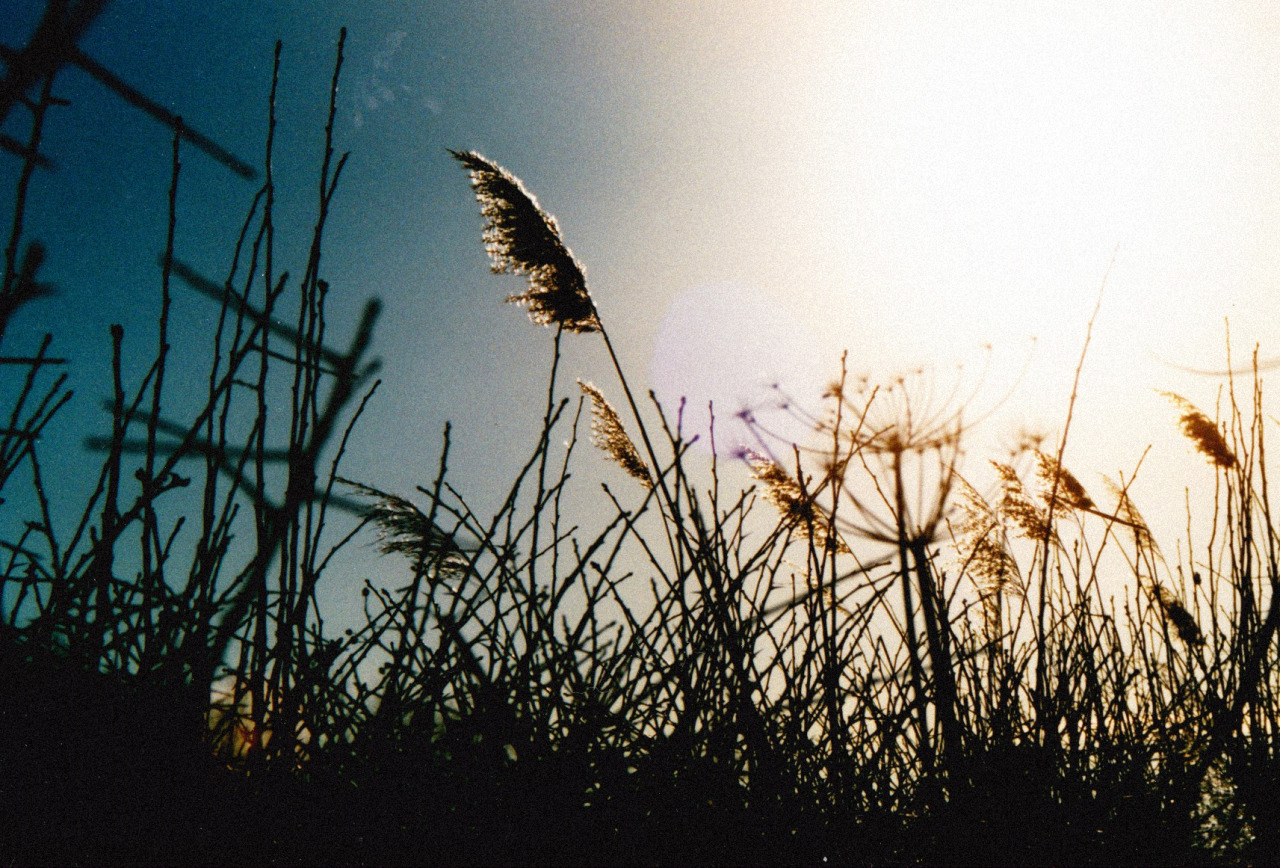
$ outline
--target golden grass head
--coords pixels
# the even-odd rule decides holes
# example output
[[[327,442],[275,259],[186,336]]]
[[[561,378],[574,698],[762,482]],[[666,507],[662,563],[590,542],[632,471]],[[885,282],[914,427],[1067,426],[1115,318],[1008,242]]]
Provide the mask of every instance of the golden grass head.
[[[1161,391],[1160,394],[1177,406],[1180,411],[1179,424],[1185,437],[1191,440],[1195,447],[1211,464],[1226,469],[1236,465],[1237,459],[1227,443],[1219,427],[1209,417],[1190,402],[1176,393]]]
[[[765,499],[776,507],[782,515],[785,523],[803,528],[815,545],[822,547],[833,547],[837,552],[848,553],[851,549],[838,537],[831,533],[829,520],[816,505],[813,494],[805,492],[801,485],[776,462],[764,456],[748,451],[743,456],[751,468],[751,475],[762,483]]]
[[[653,489],[653,481],[648,469],[637,448],[627,434],[616,411],[597,387],[590,383],[578,380],[579,387],[592,401],[591,443],[609,455],[611,459],[646,488]]]
[[[1108,477],[1103,477],[1104,481],[1118,500],[1114,516],[1131,529],[1135,533],[1136,542],[1139,547],[1147,550],[1155,557],[1163,561],[1163,557],[1147,524],[1126,489],[1116,483]]]
[[[556,324],[571,332],[595,332],[601,329],[594,303],[588,291],[583,269],[564,242],[554,216],[542,210],[534,196],[519,179],[497,164],[474,151],[458,152],[450,150],[451,155],[467,169],[485,220],[483,238],[495,273],[508,273],[525,276],[529,282],[526,291],[509,297],[507,301],[525,306],[533,322],[542,325]]]
[[[805,495],[799,484],[777,462],[752,452],[746,452],[745,457],[751,467],[751,475],[763,484],[765,498],[787,516],[803,520],[811,520],[815,517],[816,509],[811,498]]]
[[[1036,449],[1035,454],[1038,462],[1037,477],[1043,490],[1042,498],[1047,501],[1053,491],[1055,513],[1064,514],[1070,510],[1095,510],[1096,506],[1078,479],[1065,468],[1060,465],[1056,458]]]
[[[1041,540],[1049,530],[1049,519],[1046,513],[1038,507],[1026,490],[1016,471],[1011,465],[993,461],[992,464],[1000,478],[1001,494],[996,506],[998,513],[1010,521],[1021,536],[1031,540]]]
[[[1021,573],[1009,546],[1008,536],[1000,515],[973,486],[961,477],[957,477],[959,496],[957,519],[953,526],[956,549],[960,559],[961,570],[967,573],[981,592],[984,614],[989,632],[998,631],[1001,597],[1006,594],[1018,597],[1024,596],[1024,588]]]

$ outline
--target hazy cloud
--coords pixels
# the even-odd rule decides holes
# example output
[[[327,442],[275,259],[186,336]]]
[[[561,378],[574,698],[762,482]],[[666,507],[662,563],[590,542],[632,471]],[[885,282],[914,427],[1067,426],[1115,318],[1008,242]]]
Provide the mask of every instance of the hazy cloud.
[[[360,129],[372,114],[397,103],[418,104],[435,116],[442,112],[442,103],[438,98],[419,94],[420,88],[396,79],[406,74],[402,64],[398,71],[396,61],[409,34],[406,29],[390,32],[383,40],[381,48],[372,55],[369,68],[356,74],[354,78],[354,103],[352,122],[355,128]]]

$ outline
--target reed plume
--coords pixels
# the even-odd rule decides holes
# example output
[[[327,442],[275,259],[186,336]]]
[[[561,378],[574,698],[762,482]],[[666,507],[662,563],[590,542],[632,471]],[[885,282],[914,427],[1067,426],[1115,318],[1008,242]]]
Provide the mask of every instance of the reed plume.
[[[555,324],[571,332],[586,333],[601,331],[594,303],[588,291],[583,268],[563,241],[556,218],[540,208],[535,197],[520,180],[500,166],[474,151],[460,152],[449,150],[450,154],[466,168],[486,222],[482,236],[495,273],[507,273],[526,276],[528,283],[527,291],[509,296],[506,301],[526,307],[532,322],[542,325]]]
[[[765,499],[776,507],[782,515],[785,525],[801,527],[817,547],[824,548],[829,546],[844,554],[850,551],[846,543],[831,533],[827,517],[816,505],[813,494],[809,493],[776,462],[749,450],[744,456],[751,468],[751,476],[763,484]]]
[[[1038,461],[1037,476],[1043,490],[1042,497],[1047,503],[1051,492],[1055,492],[1053,505],[1055,513],[1065,516],[1070,510],[1096,511],[1096,505],[1076,477],[1053,457],[1039,450],[1035,452]]]
[[[1009,547],[1008,536],[1000,515],[972,485],[957,475],[960,491],[958,517],[953,527],[956,550],[960,557],[961,572],[967,572],[982,593],[984,613],[989,630],[997,628],[999,622],[1000,596],[1008,592],[1018,597],[1023,596],[1022,576]]]
[[[1172,624],[1181,640],[1189,646],[1201,646],[1204,642],[1203,636],[1194,618],[1174,593],[1161,584],[1155,584],[1154,594],[1161,608],[1165,618]]]
[[[1115,517],[1122,523],[1133,529],[1138,546],[1149,550],[1153,556],[1163,561],[1163,557],[1146,522],[1128,494],[1126,489],[1116,483],[1108,477],[1102,477],[1117,499]]]
[[[1004,463],[992,461],[1001,483],[1001,494],[996,506],[997,512],[1011,521],[1021,536],[1033,540],[1039,540],[1044,537],[1048,524],[1048,517],[1035,503],[1027,492],[1013,466]]]
[[[1195,447],[1211,464],[1225,469],[1233,467],[1237,462],[1236,457],[1226,442],[1218,426],[1204,413],[1186,399],[1176,393],[1161,391],[1159,393],[1178,407],[1181,412],[1179,424],[1185,437],[1191,440]]]
[[[626,432],[616,411],[597,387],[590,383],[579,380],[578,384],[583,392],[592,399],[591,443],[607,454],[630,475],[648,489],[653,489],[653,481],[648,468],[635,445]]]
[[[357,482],[342,479],[343,482],[373,501],[363,515],[377,529],[379,550],[385,554],[397,553],[408,557],[418,569],[432,568],[442,573],[459,573],[465,569],[468,562],[466,554],[451,535],[439,528],[429,517],[406,499]]]

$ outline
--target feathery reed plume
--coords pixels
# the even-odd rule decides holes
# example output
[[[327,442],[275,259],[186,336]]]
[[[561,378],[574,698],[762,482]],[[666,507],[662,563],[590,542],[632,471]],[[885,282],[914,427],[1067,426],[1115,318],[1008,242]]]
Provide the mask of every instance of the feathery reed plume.
[[[1073,510],[1096,511],[1096,505],[1089,496],[1081,483],[1053,457],[1037,449],[1035,453],[1038,462],[1037,477],[1042,487],[1042,498],[1047,504],[1051,492],[1057,491],[1054,500],[1054,509],[1057,514],[1064,515]]]
[[[1120,521],[1133,529],[1139,546],[1147,549],[1156,557],[1163,561],[1163,557],[1146,522],[1125,489],[1109,478],[1104,476],[1104,481],[1117,499],[1115,515]]]
[[[999,514],[1009,519],[1023,537],[1033,540],[1043,539],[1048,523],[1048,518],[1035,503],[1025,489],[1015,469],[1008,464],[992,461],[1001,482],[1001,495],[996,507]]]
[[[812,520],[817,514],[811,498],[805,496],[797,482],[779,465],[770,459],[752,452],[747,452],[745,457],[751,467],[751,475],[764,484],[764,497],[786,516],[800,520]]]
[[[1016,561],[1009,549],[1008,536],[998,511],[991,506],[974,487],[961,477],[957,476],[960,492],[958,517],[953,526],[955,546],[960,559],[960,572],[967,572],[982,593],[982,603],[989,631],[998,627],[999,619],[1000,596],[1006,592],[1018,597],[1023,596],[1022,577]]]
[[[542,325],[556,324],[571,332],[587,333],[601,330],[596,309],[588,290],[583,269],[563,241],[557,221],[552,215],[542,210],[533,194],[527,190],[520,180],[500,166],[474,151],[460,152],[450,150],[450,154],[466,168],[486,222],[483,237],[495,273],[507,273],[527,276],[528,288],[525,292],[509,296],[506,301],[525,306],[533,322]]]
[[[1176,405],[1181,412],[1179,423],[1184,435],[1191,440],[1197,450],[1213,464],[1218,467],[1229,468],[1235,466],[1237,459],[1225,440],[1218,426],[1205,414],[1193,404],[1181,396],[1171,392],[1159,391],[1161,395]]]
[[[379,538],[378,549],[385,554],[396,553],[407,556],[418,569],[432,567],[441,573],[460,573],[467,565],[469,559],[450,534],[443,531],[412,503],[406,499],[357,482],[343,479],[341,481],[374,502],[365,511],[366,518],[376,526]]]
[[[750,466],[752,477],[764,484],[764,498],[778,509],[787,525],[801,527],[817,547],[833,546],[836,551],[846,553],[850,551],[844,541],[831,534],[828,519],[817,506],[812,494],[806,494],[798,482],[794,479],[775,461],[748,450],[743,456]]]
[[[637,448],[627,434],[616,411],[597,387],[590,383],[579,380],[578,384],[583,392],[592,399],[591,443],[605,452],[630,475],[636,479],[647,489],[653,489],[653,481],[648,469]]]
[[[1154,588],[1154,594],[1161,607],[1164,616],[1174,627],[1180,639],[1189,646],[1199,646],[1204,644],[1203,636],[1194,618],[1181,602],[1176,595],[1161,584],[1156,584]]]

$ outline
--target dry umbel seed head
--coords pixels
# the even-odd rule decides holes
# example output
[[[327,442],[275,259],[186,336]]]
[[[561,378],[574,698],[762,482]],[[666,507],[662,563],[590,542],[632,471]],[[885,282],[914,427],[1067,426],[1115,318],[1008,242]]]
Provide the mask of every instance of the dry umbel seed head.
[[[540,208],[536,199],[520,180],[496,163],[473,151],[463,152],[449,151],[468,171],[485,220],[483,238],[495,272],[522,275],[528,279],[527,291],[508,297],[507,301],[525,306],[533,322],[543,325],[556,324],[571,332],[597,332],[600,326],[594,303],[587,288],[584,271],[563,240],[555,217]]]

